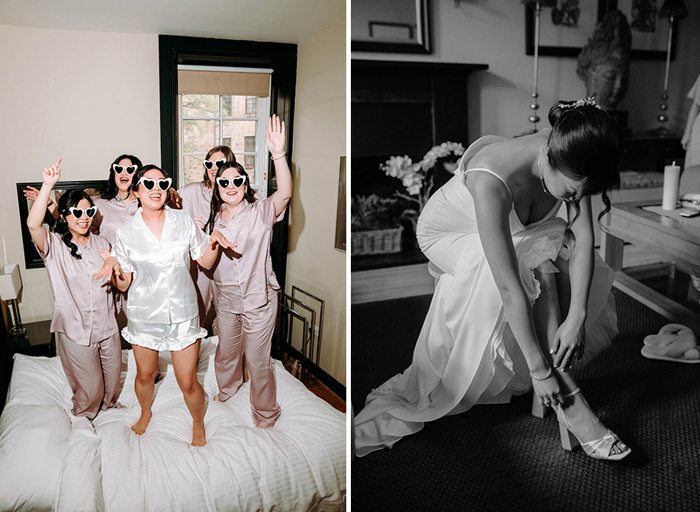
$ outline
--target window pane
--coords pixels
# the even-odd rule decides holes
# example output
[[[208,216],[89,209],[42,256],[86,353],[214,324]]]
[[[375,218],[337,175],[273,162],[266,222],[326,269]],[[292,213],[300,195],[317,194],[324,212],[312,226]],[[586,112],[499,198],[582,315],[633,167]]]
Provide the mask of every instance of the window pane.
[[[225,117],[232,117],[232,111],[233,113],[232,104],[232,96],[222,96],[222,116]]]
[[[203,161],[205,155],[184,155],[184,182],[180,183],[180,187],[193,182],[199,182],[203,180],[204,170]]]
[[[256,155],[244,155],[243,157],[238,159],[238,161],[244,168],[249,175],[252,183],[255,183],[255,171]]]
[[[234,153],[237,155],[246,151],[255,151],[255,140],[257,125],[256,127],[257,121],[223,121],[223,138],[230,138],[231,142],[230,146]],[[253,150],[248,150],[246,144],[249,137],[253,138]],[[243,97],[234,97],[237,98],[245,98]]]
[[[219,117],[219,95],[186,95],[182,95],[183,117]]]
[[[246,113],[249,114],[255,114],[257,110],[257,97],[253,96],[250,96],[246,97]]]
[[[205,153],[211,148],[218,145],[218,121],[190,120],[184,120],[183,124],[184,137],[183,146],[184,153]]]

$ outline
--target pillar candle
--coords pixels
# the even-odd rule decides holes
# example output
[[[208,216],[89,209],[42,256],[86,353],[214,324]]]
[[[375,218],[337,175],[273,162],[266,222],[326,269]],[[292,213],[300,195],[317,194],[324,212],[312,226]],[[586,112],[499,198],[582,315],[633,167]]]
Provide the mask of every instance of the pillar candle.
[[[667,165],[664,170],[663,193],[662,206],[663,210],[675,210],[677,202],[679,190],[680,166],[676,166],[675,160],[672,165]]]

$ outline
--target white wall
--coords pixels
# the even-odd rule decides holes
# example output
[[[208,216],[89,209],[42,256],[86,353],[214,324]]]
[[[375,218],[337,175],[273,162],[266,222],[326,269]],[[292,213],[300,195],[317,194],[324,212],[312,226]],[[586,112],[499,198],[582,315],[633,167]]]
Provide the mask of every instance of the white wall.
[[[323,328],[320,367],[343,385],[346,381],[345,357],[346,327],[346,253],[334,249],[340,156],[346,156],[346,67],[345,18],[335,24],[300,43],[298,50],[297,90],[296,89],[292,172],[295,181],[291,207],[286,287],[289,294],[294,285],[324,300],[326,309]]]
[[[42,169],[62,156],[62,181],[108,179],[109,164],[121,153],[136,154],[145,163],[160,164],[160,142],[158,48],[157,36],[37,29],[0,25],[0,111],[2,115],[0,126],[0,219],[0,264],[20,263],[24,289],[21,307],[22,321],[29,322],[50,319],[53,311],[53,301],[45,268],[25,270],[16,189],[16,182],[41,181]]]
[[[524,7],[519,0],[462,0],[456,8],[454,0],[432,0],[431,26],[434,51],[431,55],[423,55],[353,52],[351,58],[405,61],[426,61],[489,64],[489,70],[476,73],[470,77],[470,108],[469,131],[472,140],[483,134],[514,136],[530,129],[529,118],[533,75],[533,57],[525,55],[525,38]],[[681,23],[677,57],[672,63],[669,90],[669,127],[682,134],[690,102],[684,98],[700,72],[700,60],[696,57],[700,44],[700,2],[685,1],[689,14]],[[628,94],[617,108],[629,110],[629,126],[636,131],[644,131],[657,126],[656,118],[663,86],[664,61],[632,60]],[[540,116],[543,121],[537,128],[545,127],[547,110],[559,99],[576,99],[586,94],[585,84],[576,76],[577,59],[573,57],[557,57],[541,56],[539,70]],[[547,8],[542,16],[551,16]]]

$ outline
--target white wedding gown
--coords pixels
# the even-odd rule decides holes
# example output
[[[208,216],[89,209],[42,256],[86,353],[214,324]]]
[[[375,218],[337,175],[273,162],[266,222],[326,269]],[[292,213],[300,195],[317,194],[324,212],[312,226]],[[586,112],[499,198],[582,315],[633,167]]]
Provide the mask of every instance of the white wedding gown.
[[[431,262],[431,268],[442,271],[427,315],[416,344],[411,366],[368,394],[365,406],[354,419],[356,455],[361,456],[392,445],[402,437],[420,431],[425,422],[467,410],[476,404],[508,402],[513,394],[522,394],[531,389],[532,383],[524,357],[507,323],[502,302],[479,238],[473,200],[464,182],[467,172],[493,172],[487,169],[467,167],[469,160],[486,145],[504,139],[488,135],[476,141],[467,149],[453,178],[433,195],[421,214],[417,230],[420,247]],[[567,258],[570,250],[564,240],[565,220],[554,216],[562,203],[558,202],[551,212],[538,222],[523,225],[513,209],[510,215],[511,232],[519,264],[522,284],[532,303],[538,298],[540,286],[534,275],[534,268],[547,272],[557,272],[552,262],[558,256]],[[617,332],[617,321],[611,289],[615,274],[597,254],[588,307],[585,353],[581,365],[608,346]]]

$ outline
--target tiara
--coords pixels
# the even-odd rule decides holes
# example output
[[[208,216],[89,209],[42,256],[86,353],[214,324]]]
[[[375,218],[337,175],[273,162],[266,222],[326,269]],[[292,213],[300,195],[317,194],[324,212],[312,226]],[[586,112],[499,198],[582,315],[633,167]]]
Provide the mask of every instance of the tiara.
[[[583,98],[575,102],[571,103],[565,103],[558,105],[562,109],[573,109],[578,108],[584,106],[592,106],[598,109],[603,109],[596,103],[594,95],[588,98]]]

